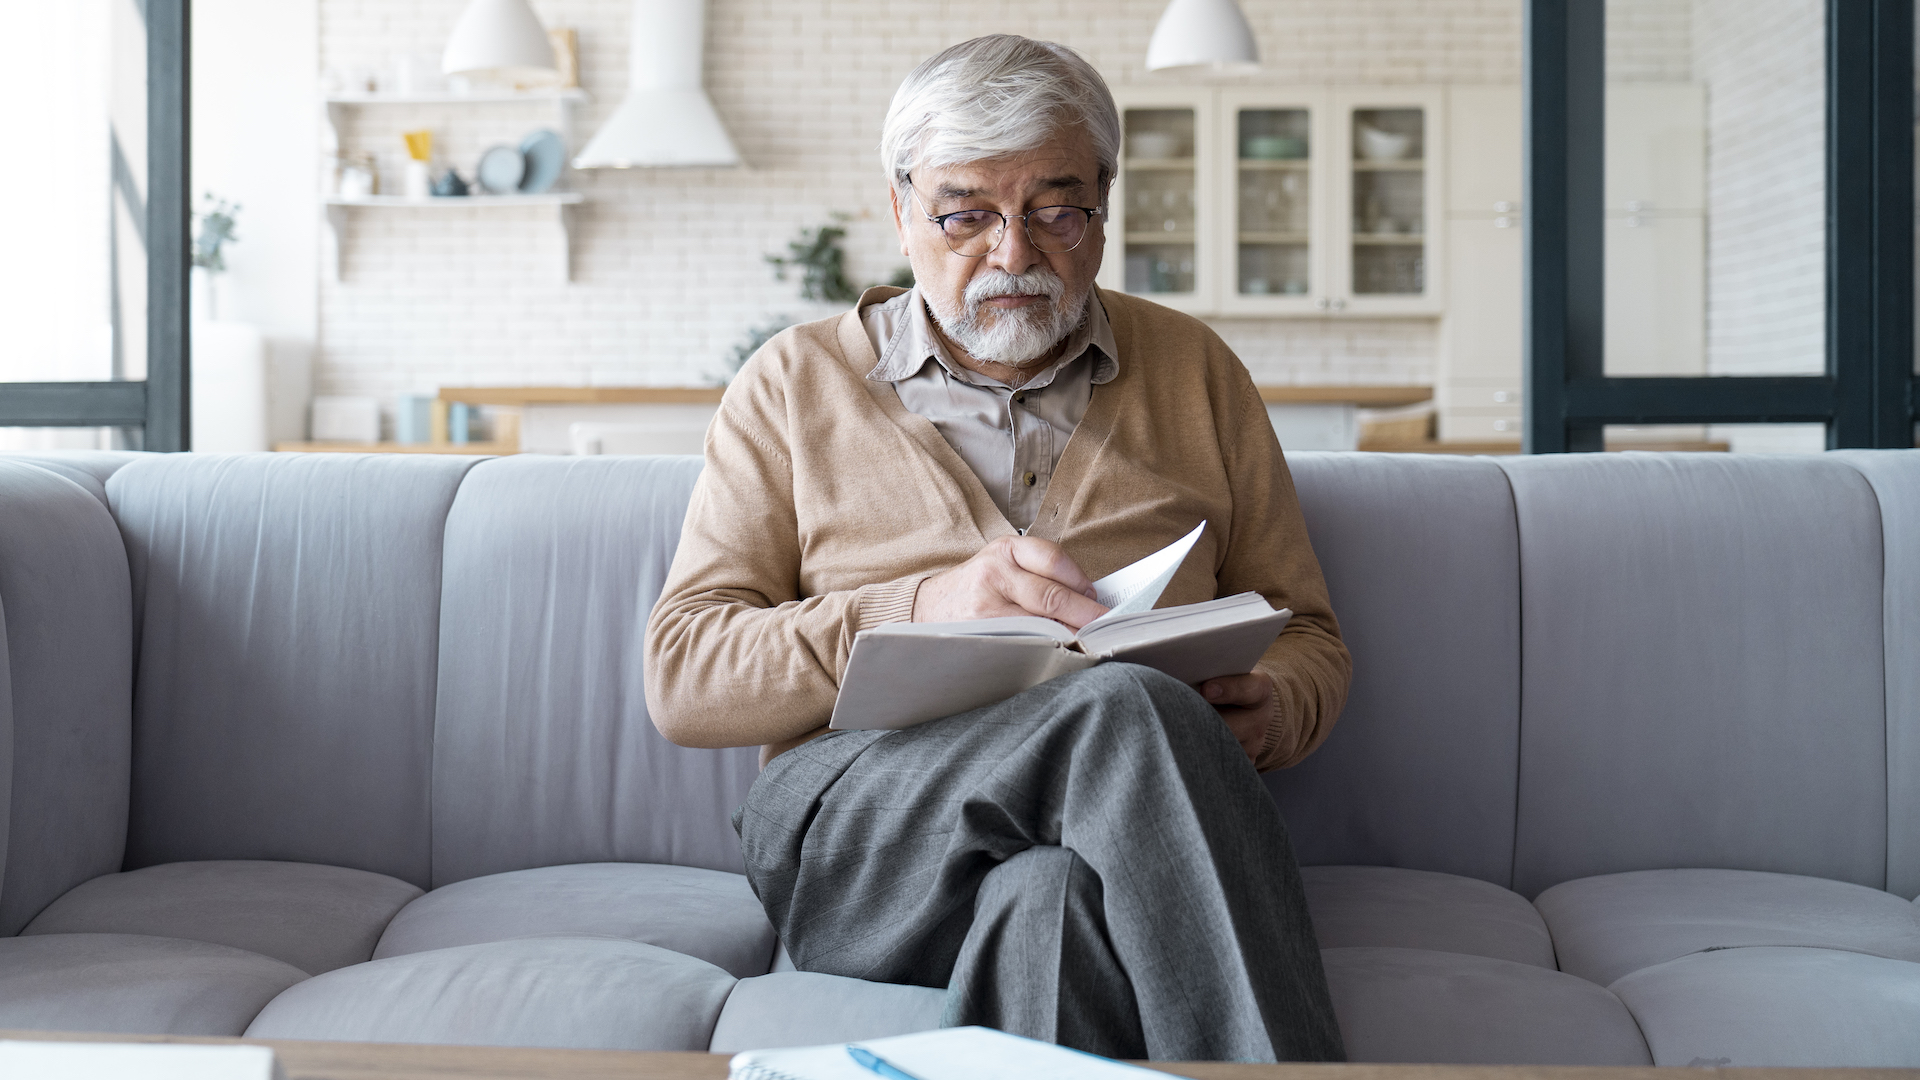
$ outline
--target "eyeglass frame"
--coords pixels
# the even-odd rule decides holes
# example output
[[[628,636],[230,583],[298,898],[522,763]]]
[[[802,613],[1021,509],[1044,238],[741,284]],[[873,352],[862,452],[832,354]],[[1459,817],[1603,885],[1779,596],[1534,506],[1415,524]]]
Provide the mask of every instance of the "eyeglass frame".
[[[1030,243],[1043,254],[1064,254],[1074,251],[1085,242],[1086,236],[1091,231],[1094,219],[1104,215],[1105,207],[1092,208],[1068,204],[1054,204],[1033,209],[1022,214],[1007,215],[996,210],[981,208],[967,208],[936,216],[931,214],[920,199],[910,173],[903,176],[910,193],[926,220],[934,223],[948,242],[949,250],[958,257],[973,259],[984,258],[992,254],[1004,242],[1011,220],[1019,219]],[[1086,230],[1075,244],[1059,251],[1047,251],[1041,248],[1032,236],[1027,220],[1031,215],[1050,209],[1074,209],[1086,214],[1088,218]],[[963,213],[988,213],[1000,218],[1002,223],[995,241],[987,250],[976,255],[967,255],[953,249],[953,240],[944,231],[945,220]]]

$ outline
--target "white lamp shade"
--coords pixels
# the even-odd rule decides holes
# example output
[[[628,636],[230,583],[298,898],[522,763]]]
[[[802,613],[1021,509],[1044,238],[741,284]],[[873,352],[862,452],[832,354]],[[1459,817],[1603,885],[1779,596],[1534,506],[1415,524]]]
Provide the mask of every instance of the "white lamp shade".
[[[1259,65],[1258,52],[1252,30],[1236,0],[1170,0],[1150,40],[1145,65],[1150,70],[1199,66],[1219,68],[1245,68]]]
[[[443,74],[483,75],[528,83],[556,77],[557,67],[547,31],[525,0],[472,0],[457,22],[442,57]]]
[[[630,34],[630,85],[622,102],[573,162],[576,169],[651,167],[726,167],[740,165],[740,157],[703,88],[704,0],[634,0]]]

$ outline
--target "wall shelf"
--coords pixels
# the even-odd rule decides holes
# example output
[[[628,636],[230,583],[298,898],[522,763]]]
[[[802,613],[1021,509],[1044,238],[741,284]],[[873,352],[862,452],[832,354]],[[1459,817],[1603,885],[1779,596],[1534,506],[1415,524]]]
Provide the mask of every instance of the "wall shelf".
[[[324,199],[327,223],[332,237],[331,268],[334,281],[341,282],[344,260],[344,240],[348,214],[355,209],[440,211],[444,210],[549,207],[553,209],[561,243],[561,283],[572,281],[572,251],[577,207],[586,200],[582,192],[564,191],[525,195],[485,195],[454,197],[409,198],[405,196],[381,195],[358,197],[329,196]]]

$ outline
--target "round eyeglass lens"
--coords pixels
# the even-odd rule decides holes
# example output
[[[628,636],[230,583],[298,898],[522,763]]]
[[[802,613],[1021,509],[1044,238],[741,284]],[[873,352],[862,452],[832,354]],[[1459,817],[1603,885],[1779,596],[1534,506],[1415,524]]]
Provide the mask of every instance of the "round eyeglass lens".
[[[999,214],[989,211],[962,211],[946,216],[943,225],[944,233],[952,250],[961,255],[970,256],[984,255],[996,245],[1005,221]]]
[[[1029,238],[1040,251],[1051,253],[1060,253],[1074,249],[1083,238],[1089,222],[1088,214],[1078,208],[1067,206],[1044,207],[1029,214],[1026,221]]]

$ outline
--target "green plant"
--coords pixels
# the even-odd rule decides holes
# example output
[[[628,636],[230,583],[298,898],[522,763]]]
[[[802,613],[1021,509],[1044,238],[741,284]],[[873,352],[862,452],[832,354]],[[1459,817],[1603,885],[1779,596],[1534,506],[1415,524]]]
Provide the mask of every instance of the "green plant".
[[[225,272],[226,268],[224,253],[225,246],[239,240],[235,232],[236,216],[241,206],[207,192],[204,196],[205,208],[198,213],[199,231],[193,245],[191,265],[215,273]]]
[[[833,223],[801,229],[796,239],[788,243],[788,255],[766,255],[765,260],[773,266],[775,279],[784,281],[789,270],[800,272],[800,291],[802,298],[813,301],[851,304],[857,300],[865,288],[855,285],[845,272],[844,229],[840,223],[849,220],[849,214],[834,213]],[[797,321],[789,315],[779,315],[751,328],[743,340],[723,360],[725,367],[718,380],[723,384],[731,381],[748,359],[771,338]],[[910,288],[915,284],[911,267],[901,267],[894,272],[885,284],[901,288]]]

